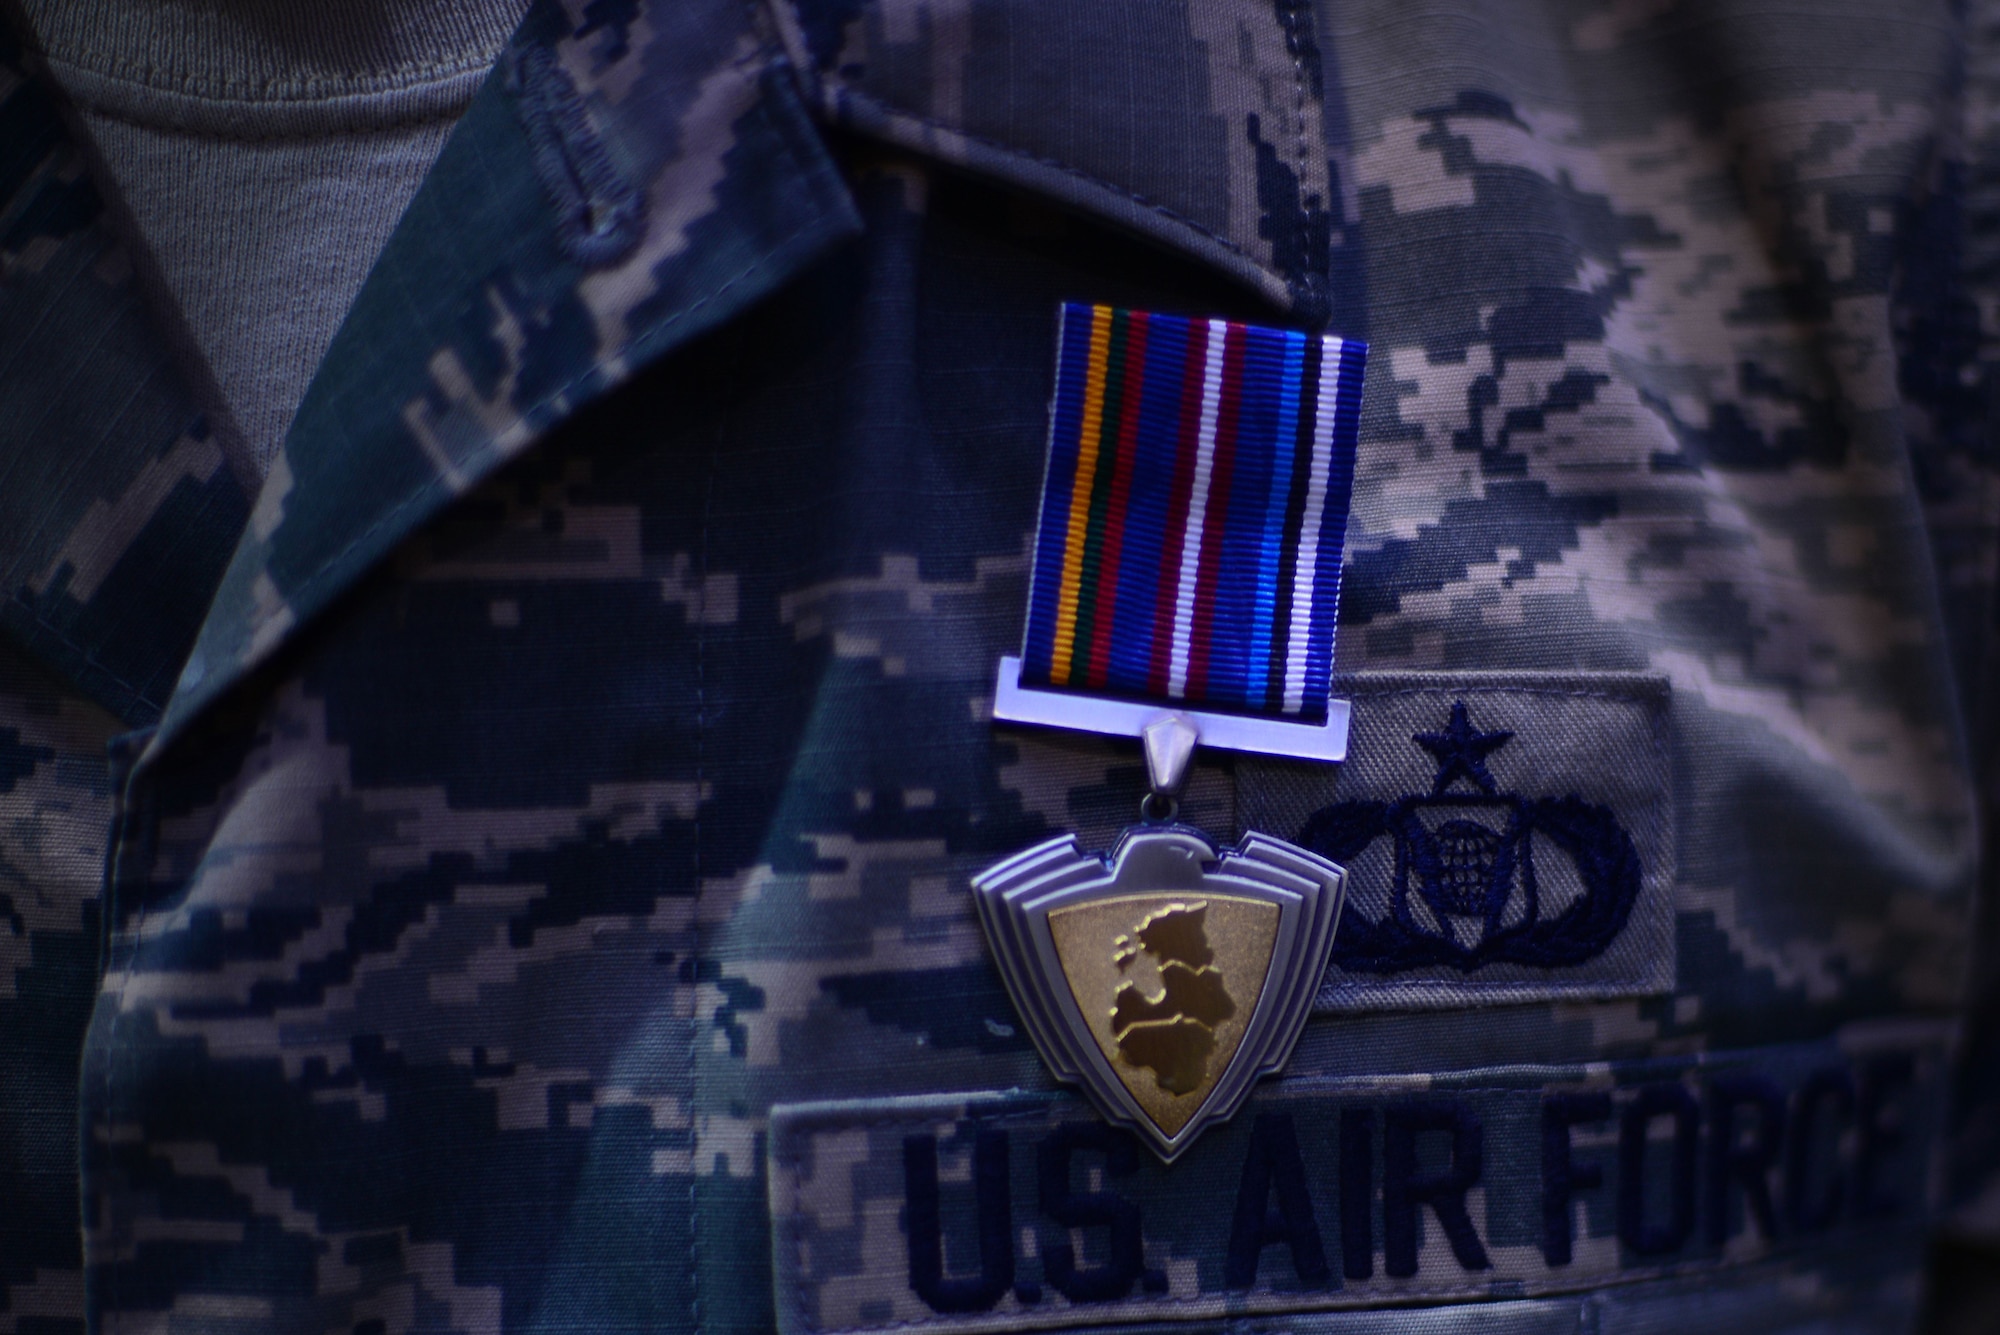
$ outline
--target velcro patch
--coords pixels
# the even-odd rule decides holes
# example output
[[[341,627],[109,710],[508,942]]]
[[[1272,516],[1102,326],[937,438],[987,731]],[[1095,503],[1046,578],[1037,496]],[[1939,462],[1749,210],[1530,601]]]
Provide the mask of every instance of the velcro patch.
[[[1627,674],[1363,674],[1336,681],[1335,692],[1354,702],[1348,760],[1337,767],[1242,757],[1235,768],[1242,825],[1299,844],[1347,868],[1347,898],[1317,1007],[1322,1011],[1437,1006],[1654,994],[1671,990],[1674,980],[1674,842],[1665,678]]]
[[[769,1167],[777,1314],[790,1335],[914,1328],[977,1331],[1377,1306],[1427,1300],[1524,1297],[1678,1273],[1712,1273],[1783,1255],[1805,1270],[1864,1239],[1916,1233],[1930,1209],[1926,1184],[1946,1063],[1947,1028],[1939,1024],[1740,1053],[1563,1068],[1516,1067],[1440,1076],[1287,1080],[1267,1085],[1229,1125],[1211,1131],[1171,1168],[1068,1094],[976,1095],[779,1106],[772,1111]]]

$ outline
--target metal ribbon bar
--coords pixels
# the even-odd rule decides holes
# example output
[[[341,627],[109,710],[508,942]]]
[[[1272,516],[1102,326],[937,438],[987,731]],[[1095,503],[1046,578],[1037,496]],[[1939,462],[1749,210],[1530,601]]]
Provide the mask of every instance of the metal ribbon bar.
[[[1149,724],[1176,717],[1198,730],[1201,745],[1235,751],[1325,762],[1345,760],[1351,708],[1349,701],[1330,699],[1324,724],[1309,724],[1276,717],[1259,717],[1196,711],[1163,704],[1116,700],[1022,686],[1020,658],[1006,655],[1000,659],[994,707],[994,720],[1142,739]]]

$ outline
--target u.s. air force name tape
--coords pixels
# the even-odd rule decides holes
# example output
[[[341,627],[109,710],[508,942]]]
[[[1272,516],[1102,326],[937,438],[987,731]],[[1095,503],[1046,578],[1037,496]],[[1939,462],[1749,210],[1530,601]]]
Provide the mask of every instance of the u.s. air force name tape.
[[[779,1326],[793,1335],[914,1328],[975,1331],[1553,1294],[1622,1281],[1781,1262],[1803,1273],[1856,1238],[1878,1247],[1921,1226],[1930,1210],[1932,1146],[1951,1030],[1942,1023],[1850,1030],[1831,1041],[1672,1059],[1420,1075],[1286,1080],[1264,1086],[1241,1113],[1169,1167],[1065,1094],[976,1095],[781,1106],[774,1109],[768,1162]]]

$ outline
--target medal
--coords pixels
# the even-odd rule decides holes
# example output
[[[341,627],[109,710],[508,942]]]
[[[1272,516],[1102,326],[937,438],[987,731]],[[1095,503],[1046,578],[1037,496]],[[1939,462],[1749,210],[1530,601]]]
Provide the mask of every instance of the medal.
[[[1330,955],[1346,878],[1341,867],[1284,841],[1251,832],[1231,849],[1176,821],[1178,794],[1196,746],[1334,762],[1345,758],[1349,705],[1329,698],[1340,559],[1351,487],[1366,346],[1356,342],[1232,323],[1071,304],[1062,309],[1048,461],[1022,655],[1000,660],[993,719],[1138,739],[1150,785],[1136,824],[1106,853],[1084,851],[1066,834],[1007,859],[972,878],[982,923],[1008,989],[1043,1059],[1059,1079],[1082,1087],[1108,1119],[1135,1129],[1168,1162],[1208,1127],[1233,1115],[1258,1077],[1280,1069],[1302,1029]]]

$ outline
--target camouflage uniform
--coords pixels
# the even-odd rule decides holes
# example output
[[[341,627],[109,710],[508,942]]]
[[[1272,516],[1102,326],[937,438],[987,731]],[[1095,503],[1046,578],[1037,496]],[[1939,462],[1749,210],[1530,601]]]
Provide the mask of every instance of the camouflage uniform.
[[[1999,982],[1976,971],[1999,480],[1991,437],[1996,27],[1976,6],[1567,4],[1247,1],[1137,7],[1086,0],[550,0],[536,5],[387,247],[260,486],[230,472],[152,334],[104,210],[27,50],[0,50],[0,620],[11,641],[0,664],[0,1331],[768,1330],[861,1332],[1169,1323],[1263,1331],[1898,1328],[1918,1303],[1924,1241],[1943,1218],[2000,1236]],[[1356,758],[1342,769],[1202,755],[1182,813],[1222,840],[1252,827],[1342,853],[1356,882],[1318,1010],[1285,1074],[1167,1170],[1047,1077],[997,980],[966,887],[981,866],[1064,830],[1104,847],[1144,790],[1134,745],[993,726],[993,664],[1019,643],[1059,301],[1088,300],[1331,330],[1373,346],[1341,611],[1341,689],[1356,701]],[[1520,820],[1554,902],[1619,907],[1564,935],[1510,901],[1469,936],[1409,897],[1398,824],[1450,804]]]

